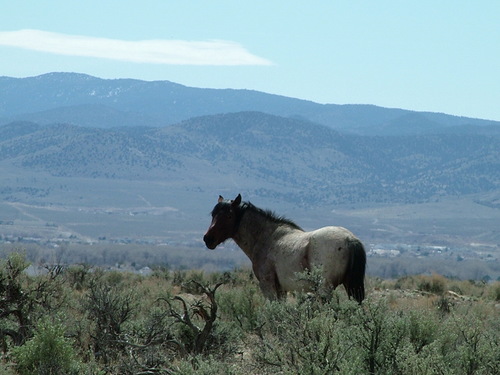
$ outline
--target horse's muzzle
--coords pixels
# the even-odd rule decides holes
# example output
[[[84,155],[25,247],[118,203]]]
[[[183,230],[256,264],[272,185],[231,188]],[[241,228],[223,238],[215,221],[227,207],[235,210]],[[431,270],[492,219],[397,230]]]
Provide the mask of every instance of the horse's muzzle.
[[[203,238],[204,241],[208,249],[214,250],[217,246],[217,244],[215,239],[213,236],[206,234],[205,234]]]

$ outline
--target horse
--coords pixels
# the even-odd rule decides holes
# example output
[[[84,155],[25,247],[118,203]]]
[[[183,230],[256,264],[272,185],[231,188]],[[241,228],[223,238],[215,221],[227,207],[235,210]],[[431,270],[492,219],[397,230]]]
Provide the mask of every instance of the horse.
[[[361,303],[365,296],[364,282],[366,263],[366,255],[364,247],[360,240],[348,230],[342,227],[330,226],[307,232],[292,221],[276,215],[272,211],[260,209],[249,202],[242,202],[241,193],[233,200],[225,200],[221,195],[211,213],[212,218],[211,223],[203,239],[206,246],[212,250],[228,239],[232,238],[252,262],[252,269],[258,281],[262,293],[269,299],[283,299],[289,291],[313,292],[311,282],[297,276],[300,272],[309,272],[319,267],[322,277],[321,290],[332,290],[343,283],[348,296]]]

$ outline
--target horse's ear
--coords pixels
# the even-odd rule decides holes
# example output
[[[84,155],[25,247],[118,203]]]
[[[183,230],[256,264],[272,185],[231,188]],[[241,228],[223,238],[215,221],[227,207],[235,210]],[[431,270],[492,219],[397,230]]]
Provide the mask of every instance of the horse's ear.
[[[219,194],[218,203],[219,203],[223,202],[224,198],[220,195]]]
[[[237,194],[239,195],[232,201],[232,206],[239,206],[240,204],[242,199],[241,194]]]

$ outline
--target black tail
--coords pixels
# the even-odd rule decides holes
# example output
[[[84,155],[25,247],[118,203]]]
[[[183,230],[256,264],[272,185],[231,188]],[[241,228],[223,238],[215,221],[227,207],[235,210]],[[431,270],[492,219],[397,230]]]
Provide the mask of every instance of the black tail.
[[[366,264],[366,254],[362,243],[357,239],[351,239],[347,241],[348,248],[351,252],[351,255],[347,269],[345,278],[343,283],[346,289],[348,296],[353,298],[360,303],[365,299],[365,292],[364,283]]]

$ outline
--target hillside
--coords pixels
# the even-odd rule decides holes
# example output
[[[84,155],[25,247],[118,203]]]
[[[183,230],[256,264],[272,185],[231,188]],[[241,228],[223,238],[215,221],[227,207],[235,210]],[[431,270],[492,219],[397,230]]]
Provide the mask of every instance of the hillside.
[[[339,204],[397,202],[410,203],[423,202],[445,196],[483,193],[497,190],[500,186],[500,137],[477,135],[445,134],[378,137],[347,135],[317,124],[254,112],[208,116],[190,119],[179,124],[161,128],[125,128],[101,129],[64,125],[41,126],[31,123],[13,123],[0,127],[0,162],[11,163],[21,171],[42,170],[54,176],[103,178],[133,180],[182,180],[187,187],[200,188],[211,181],[219,181],[221,187],[230,180],[243,182],[247,190],[259,196],[267,196],[294,203],[320,204],[327,202]]]
[[[383,108],[370,105],[351,105],[319,104],[313,102],[248,90],[216,89],[205,89],[189,87],[167,81],[155,81],[151,82],[128,79],[107,80],[77,73],[51,73],[35,77],[21,78],[0,77],[0,124],[15,121],[30,121],[42,124],[61,123],[107,128],[121,126],[161,126],[177,123],[194,117],[224,113],[248,111],[257,111],[284,117],[301,119],[325,125],[332,128],[359,134],[382,134],[389,135],[446,132],[449,127],[498,125],[498,122],[460,117],[437,113],[417,112],[400,109]]]

